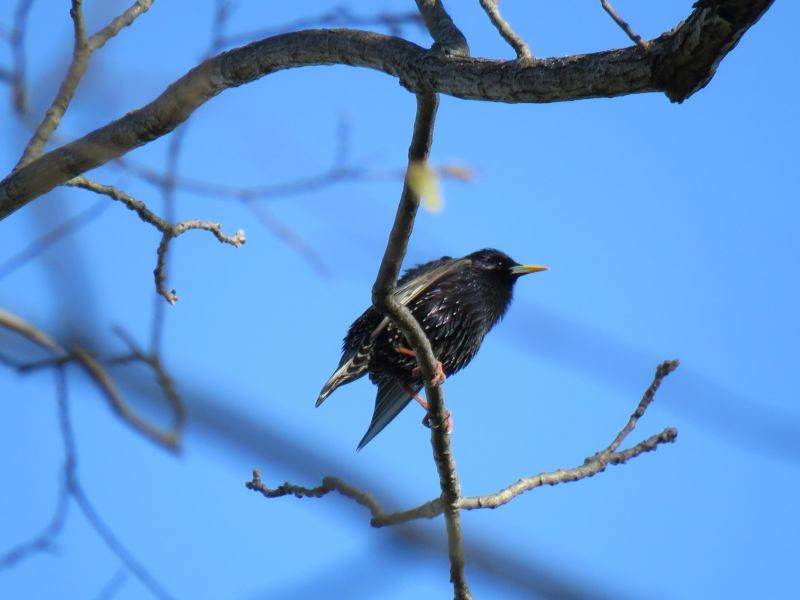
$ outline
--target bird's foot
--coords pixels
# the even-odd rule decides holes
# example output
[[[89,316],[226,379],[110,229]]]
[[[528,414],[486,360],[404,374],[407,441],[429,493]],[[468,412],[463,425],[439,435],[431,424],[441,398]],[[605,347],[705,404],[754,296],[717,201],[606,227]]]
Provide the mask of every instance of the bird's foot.
[[[449,409],[445,409],[445,429],[448,434],[452,433],[453,427],[453,421],[451,412]],[[422,424],[426,427],[431,428],[431,416],[429,412],[423,417]]]
[[[411,395],[426,412],[426,414],[421,423],[426,427],[431,428],[431,416],[429,410],[429,406],[426,400],[422,398],[419,394],[414,392],[410,387],[404,385],[404,390]],[[453,429],[453,421],[451,411],[445,408],[445,425],[447,433],[450,434]]]
[[[446,378],[441,361],[437,360],[436,363],[436,371],[433,377],[429,382],[431,386],[439,386],[445,382]],[[419,367],[415,367],[411,372],[412,377],[419,378],[421,375],[421,370]]]
[[[431,386],[438,386],[444,384],[446,377],[441,361],[437,360],[435,367],[436,371],[433,377],[429,382]],[[414,351],[404,347],[395,347],[394,350],[403,355],[416,358],[416,355]],[[414,378],[421,378],[421,370],[418,365],[412,369],[411,376]]]

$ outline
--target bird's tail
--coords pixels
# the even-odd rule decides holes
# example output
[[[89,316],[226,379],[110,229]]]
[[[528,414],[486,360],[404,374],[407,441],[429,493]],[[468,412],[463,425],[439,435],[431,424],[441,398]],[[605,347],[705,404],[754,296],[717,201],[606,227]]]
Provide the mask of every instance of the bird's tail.
[[[361,449],[379,433],[402,411],[412,398],[416,394],[421,390],[422,386],[409,387],[394,379],[386,379],[378,382],[378,390],[372,420],[366,433],[357,446],[357,450]]]

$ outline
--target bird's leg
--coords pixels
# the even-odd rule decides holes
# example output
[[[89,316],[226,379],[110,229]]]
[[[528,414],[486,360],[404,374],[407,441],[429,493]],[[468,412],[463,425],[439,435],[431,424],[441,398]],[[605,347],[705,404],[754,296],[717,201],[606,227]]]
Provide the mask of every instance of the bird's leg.
[[[415,399],[426,412],[422,422],[423,425],[429,428],[431,427],[430,422],[430,417],[429,406],[426,400],[422,398],[419,394],[414,392],[410,387],[405,384],[402,384],[402,389]],[[453,429],[453,421],[451,412],[447,409],[445,409],[445,425],[447,433],[450,434]]]
[[[445,382],[446,378],[441,361],[436,360],[436,373],[429,383],[433,386],[440,385]],[[416,358],[416,355],[414,351],[404,347],[394,347],[395,351],[403,355]],[[421,376],[421,369],[417,366],[413,368],[411,375],[412,377],[417,378]]]

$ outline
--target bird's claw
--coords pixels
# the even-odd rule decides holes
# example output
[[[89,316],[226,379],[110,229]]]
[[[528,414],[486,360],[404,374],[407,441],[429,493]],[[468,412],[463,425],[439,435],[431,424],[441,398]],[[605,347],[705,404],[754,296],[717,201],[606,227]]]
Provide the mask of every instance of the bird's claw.
[[[446,380],[446,375],[444,372],[442,362],[438,360],[436,362],[436,371],[433,377],[429,382],[430,386],[434,387],[442,385]],[[421,370],[419,367],[415,367],[412,371],[411,375],[415,378],[421,378]]]
[[[445,409],[445,425],[446,431],[449,435],[453,429],[453,421],[451,412],[449,409]],[[426,413],[421,423],[426,427],[431,428],[431,417],[430,413]]]

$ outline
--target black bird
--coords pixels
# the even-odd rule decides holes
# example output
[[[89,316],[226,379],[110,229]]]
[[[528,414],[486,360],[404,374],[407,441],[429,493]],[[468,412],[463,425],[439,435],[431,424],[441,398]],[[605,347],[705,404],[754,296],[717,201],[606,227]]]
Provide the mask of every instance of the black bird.
[[[486,334],[503,316],[510,304],[515,281],[522,275],[547,270],[542,266],[518,264],[507,255],[495,249],[483,249],[458,259],[446,256],[408,269],[398,281],[395,297],[410,309],[427,334],[441,367],[439,382],[466,366],[476,354]],[[335,389],[368,373],[371,381],[379,386],[372,421],[357,449],[362,448],[371,440],[414,398],[427,408],[418,395],[424,385],[413,353],[403,335],[390,321],[372,308],[368,308],[350,327],[343,343],[343,355],[337,369],[322,388],[316,406],[320,405]]]

